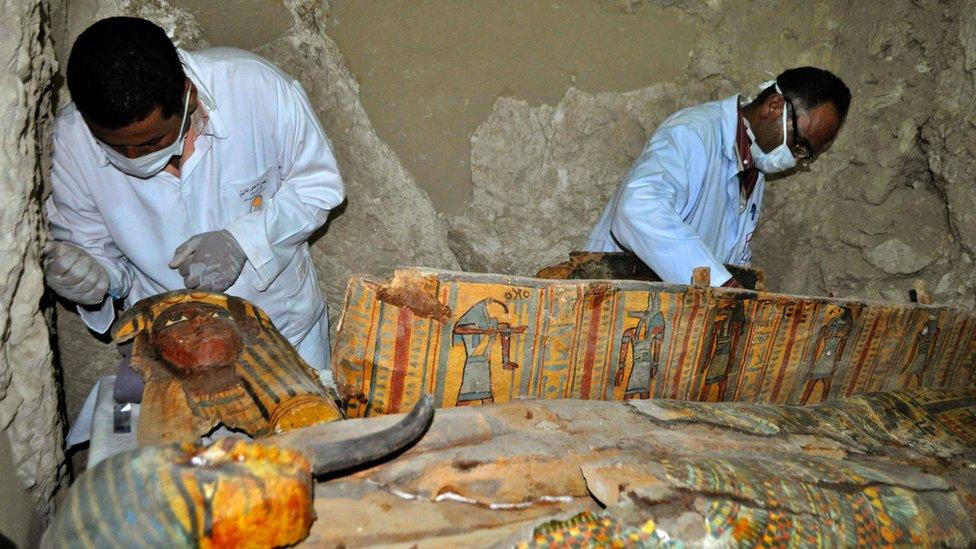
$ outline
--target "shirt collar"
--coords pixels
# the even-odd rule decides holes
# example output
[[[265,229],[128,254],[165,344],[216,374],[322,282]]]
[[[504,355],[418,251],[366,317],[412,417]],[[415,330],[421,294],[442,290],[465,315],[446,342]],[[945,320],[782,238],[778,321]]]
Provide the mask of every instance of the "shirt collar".
[[[88,128],[86,122],[81,122],[84,128],[86,133],[90,139],[91,146],[95,152],[95,156],[98,167],[103,168],[110,165],[108,158],[98,141]],[[79,110],[76,115],[83,120]]]
[[[722,152],[728,160],[737,164],[739,163],[739,158],[737,150],[737,142],[740,96],[734,95],[725,99],[721,102],[722,114],[721,124],[722,140]]]
[[[739,106],[738,111],[737,126],[735,142],[735,151],[738,163],[739,172],[755,167],[751,147],[752,141],[746,128],[747,123],[742,112],[741,106]]]
[[[200,65],[193,53],[178,48],[177,50],[183,65],[185,73],[197,89],[198,100],[206,110],[209,118],[206,134],[212,135],[216,138],[221,139],[227,138],[228,134],[226,126],[223,121],[221,112],[213,96],[212,92],[208,89],[199,76]]]

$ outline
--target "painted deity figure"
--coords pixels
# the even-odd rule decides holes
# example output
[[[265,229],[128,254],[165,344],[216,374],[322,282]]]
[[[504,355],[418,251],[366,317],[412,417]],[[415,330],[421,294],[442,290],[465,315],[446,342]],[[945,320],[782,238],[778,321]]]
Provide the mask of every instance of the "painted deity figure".
[[[912,346],[907,355],[906,364],[901,373],[907,374],[906,387],[910,385],[910,381],[914,380],[916,386],[920,386],[922,382],[922,377],[930,362],[931,356],[935,348],[935,344],[940,332],[938,325],[938,317],[930,314],[929,321],[920,328],[916,334]]]
[[[704,374],[704,381],[698,400],[706,401],[713,387],[717,387],[717,393],[716,402],[724,399],[729,376],[735,366],[735,360],[738,344],[745,321],[741,300],[728,299],[722,301],[712,321],[711,328],[706,335],[706,346],[704,350],[698,372]]]
[[[627,382],[624,399],[649,398],[653,381],[659,368],[665,332],[665,321],[659,305],[659,296],[652,293],[649,298],[648,310],[628,313],[630,317],[639,319],[637,326],[625,330],[621,338],[618,363],[614,381],[614,386],[619,386],[623,383],[628,349],[631,349],[632,361],[631,374]]]
[[[761,392],[763,379],[765,375],[771,346],[774,342],[777,323],[776,319],[779,313],[778,307],[774,303],[766,302],[758,305],[752,317],[752,323],[749,334],[749,347],[742,350],[740,359],[746,364],[758,359],[762,367],[755,381],[742,379],[735,387],[735,392],[729,395],[730,400],[740,400],[740,392],[746,391],[752,394],[755,399]]]
[[[509,313],[508,307],[500,301],[489,298],[480,301],[470,308],[456,323],[453,329],[452,343],[464,345],[465,355],[461,385],[457,401],[458,406],[490,403],[494,402],[491,379],[491,349],[496,337],[500,340],[502,348],[502,368],[506,370],[518,369],[519,365],[511,360],[511,334],[526,332],[526,326],[512,327],[510,323],[501,322],[490,314],[489,307],[495,305],[501,308],[504,315]]]
[[[821,402],[825,401],[829,394],[832,380],[842,356],[851,330],[852,317],[850,309],[846,307],[830,310],[824,324],[820,327],[813,353],[810,360],[809,374],[805,384],[800,404],[807,404],[809,398],[817,384],[821,385]]]

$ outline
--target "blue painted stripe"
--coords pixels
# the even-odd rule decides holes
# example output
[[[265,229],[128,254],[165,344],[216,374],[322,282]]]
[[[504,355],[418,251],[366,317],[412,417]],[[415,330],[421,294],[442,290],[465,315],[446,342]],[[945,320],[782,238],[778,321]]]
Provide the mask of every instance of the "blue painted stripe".
[[[272,390],[261,376],[254,370],[253,366],[256,362],[254,355],[250,349],[245,349],[241,360],[238,361],[238,365],[247,373],[252,380],[256,382],[265,393],[276,403],[280,403],[280,398],[276,391]]]
[[[521,369],[520,378],[519,396],[526,397],[530,396],[530,386],[534,364],[533,365],[534,355],[538,354],[533,352],[534,345],[538,328],[535,324],[538,313],[539,302],[538,295],[538,290],[529,290],[531,296],[528,300],[523,302],[522,306],[525,313],[527,329],[525,333],[521,334],[522,346],[522,351],[519,363]]]
[[[441,340],[440,349],[438,355],[437,373],[434,400],[434,405],[437,407],[443,406],[444,401],[445,383],[450,351],[452,344],[453,322],[448,322],[441,326]],[[457,284],[451,284],[447,304],[452,311],[456,310],[457,290]]]
[[[542,377],[549,347],[545,344],[548,342],[549,320],[551,316],[552,301],[551,298],[551,287],[547,287],[541,293],[543,297],[540,301],[540,308],[545,303],[545,309],[542,315],[542,323],[538,328],[540,332],[538,339],[539,343],[539,347],[534,354],[536,358],[536,362],[533,367],[536,375],[533,381],[532,394],[538,397],[542,397]]]
[[[382,339],[382,328],[384,321],[384,314],[387,305],[378,299],[373,303],[378,303],[379,309],[378,322],[372,326],[376,331],[376,336],[373,355],[373,362],[370,366],[370,386],[366,405],[363,416],[368,416],[371,412],[374,401],[376,390],[378,365],[376,363],[376,357],[380,354]]]
[[[624,295],[618,293],[615,297],[620,300],[620,304],[617,308],[614,325],[615,329],[611,336],[611,348],[605,374],[608,378],[604,386],[602,398],[608,400],[608,395],[612,395],[613,389],[613,381],[617,372],[617,366],[620,355],[620,343],[625,329],[627,309],[626,303]],[[650,302],[650,292],[648,292],[648,302]]]
[[[427,393],[428,375],[432,375],[431,369],[429,366],[430,352],[432,339],[434,338],[435,328],[439,323],[433,320],[427,320],[427,330],[422,365],[422,377],[419,389],[421,395]],[[417,398],[419,399],[419,394]]]

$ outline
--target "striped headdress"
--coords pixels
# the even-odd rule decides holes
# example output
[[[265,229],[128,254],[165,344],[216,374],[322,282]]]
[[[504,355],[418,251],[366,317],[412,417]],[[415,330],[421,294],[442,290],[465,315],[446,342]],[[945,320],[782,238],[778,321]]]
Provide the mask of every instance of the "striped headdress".
[[[139,443],[193,442],[220,424],[256,436],[341,418],[338,408],[318,382],[314,371],[302,359],[294,348],[278,331],[263,311],[244,299],[223,294],[190,290],[178,290],[141,300],[119,318],[112,331],[116,343],[133,341],[131,367],[141,374],[146,384],[138,434]]]

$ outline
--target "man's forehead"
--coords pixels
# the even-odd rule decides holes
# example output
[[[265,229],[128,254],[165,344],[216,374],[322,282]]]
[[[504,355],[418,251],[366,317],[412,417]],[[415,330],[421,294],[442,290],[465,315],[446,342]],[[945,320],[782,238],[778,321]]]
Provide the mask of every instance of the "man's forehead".
[[[110,129],[102,127],[86,119],[86,123],[93,134],[98,138],[111,145],[137,145],[143,140],[152,139],[168,131],[172,116],[168,118],[163,118],[161,108],[157,106],[146,118],[116,129]]]

